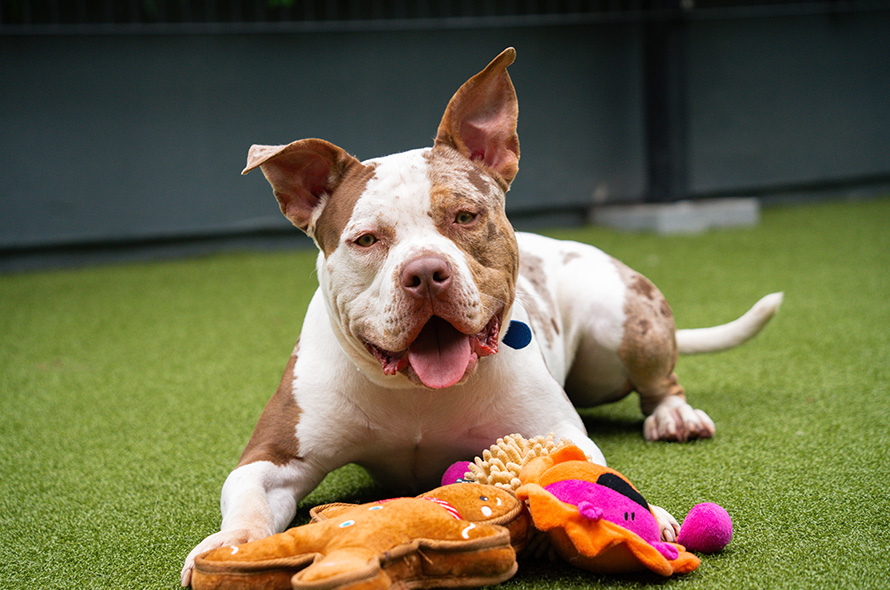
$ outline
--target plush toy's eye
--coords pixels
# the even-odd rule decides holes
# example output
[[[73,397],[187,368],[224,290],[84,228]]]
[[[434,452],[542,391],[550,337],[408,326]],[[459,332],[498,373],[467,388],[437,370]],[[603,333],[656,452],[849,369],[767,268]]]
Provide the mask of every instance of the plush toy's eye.
[[[355,524],[355,520],[348,520],[338,524],[339,528],[345,528],[351,526]]]
[[[478,498],[484,502],[486,502],[490,499],[489,498],[485,496],[481,496]]]
[[[378,240],[376,236],[370,233],[366,233],[358,237],[354,242],[357,245],[361,247],[366,248],[373,246]]]
[[[469,211],[461,211],[456,214],[455,219],[455,223],[459,225],[468,225],[476,219],[477,215]]]

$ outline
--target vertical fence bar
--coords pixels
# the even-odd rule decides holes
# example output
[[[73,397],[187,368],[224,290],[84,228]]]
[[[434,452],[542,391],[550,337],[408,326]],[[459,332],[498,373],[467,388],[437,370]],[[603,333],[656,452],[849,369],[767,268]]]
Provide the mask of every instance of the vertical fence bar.
[[[684,16],[681,6],[682,0],[669,0],[668,16],[664,18],[656,17],[645,21],[643,26],[644,88],[647,166],[647,189],[646,200],[653,202],[667,202],[687,198],[688,191],[687,98],[686,94],[685,29]]]

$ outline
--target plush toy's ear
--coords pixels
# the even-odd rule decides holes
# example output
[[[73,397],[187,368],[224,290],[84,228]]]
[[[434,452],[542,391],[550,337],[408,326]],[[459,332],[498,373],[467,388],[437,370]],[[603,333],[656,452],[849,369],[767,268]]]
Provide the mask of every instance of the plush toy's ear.
[[[519,474],[519,479],[523,484],[540,482],[541,475],[554,465],[554,461],[552,455],[545,455],[536,458],[527,463],[521,470]]]
[[[551,454],[552,459],[554,464],[570,461],[588,461],[586,454],[578,447],[574,445],[567,445],[558,449]]]
[[[578,446],[569,444],[558,448],[549,454],[538,457],[534,459],[525,465],[520,472],[519,479],[523,484],[532,482],[536,483],[540,483],[542,474],[557,464],[572,461],[582,461],[587,462],[587,458],[584,452]]]
[[[333,192],[351,167],[360,164],[356,159],[337,146],[320,139],[304,139],[290,144],[277,146],[255,145],[250,148],[246,166],[241,174],[246,174],[259,166],[272,188],[283,214],[296,227],[307,232],[314,212],[325,196]]]
[[[482,71],[463,84],[450,101],[438,129],[435,145],[447,145],[454,148],[467,157],[485,164],[508,189],[518,171],[519,142],[516,130],[518,115],[518,105],[515,90],[506,68],[514,61],[516,53],[513,48],[507,48]]]

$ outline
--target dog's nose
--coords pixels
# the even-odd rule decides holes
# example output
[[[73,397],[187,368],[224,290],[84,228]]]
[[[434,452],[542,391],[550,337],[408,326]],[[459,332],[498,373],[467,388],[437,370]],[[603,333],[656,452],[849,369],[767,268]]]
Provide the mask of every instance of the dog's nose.
[[[413,297],[424,299],[438,296],[449,288],[452,278],[452,270],[450,264],[445,259],[438,256],[424,256],[410,261],[403,268],[400,278],[402,288]]]

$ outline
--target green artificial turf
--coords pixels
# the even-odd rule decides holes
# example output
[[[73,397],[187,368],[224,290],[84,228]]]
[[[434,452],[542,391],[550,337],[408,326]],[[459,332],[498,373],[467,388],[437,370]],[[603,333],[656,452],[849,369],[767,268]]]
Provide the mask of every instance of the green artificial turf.
[[[890,571],[890,235],[890,199],[766,209],[759,227],[677,237],[624,234],[601,229],[560,230],[556,235],[595,243],[653,279],[670,300],[680,327],[706,326],[731,320],[768,292],[783,290],[787,296],[780,313],[759,338],[732,352],[681,359],[678,372],[694,404],[708,412],[718,425],[716,439],[686,444],[644,443],[635,398],[582,413],[611,465],[629,476],[651,501],[682,517],[696,502],[713,501],[723,505],[734,519],[735,535],[725,553],[705,557],[696,573],[663,581],[647,575],[599,577],[559,564],[526,561],[505,588],[882,588]],[[220,255],[198,259],[0,276],[0,588],[176,588],[182,559],[195,543],[219,526],[218,499],[221,484],[239,455],[264,404],[277,385],[314,287],[313,252]],[[381,493],[359,468],[349,467],[334,473],[300,505],[301,518],[314,503],[371,499]]]

